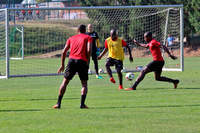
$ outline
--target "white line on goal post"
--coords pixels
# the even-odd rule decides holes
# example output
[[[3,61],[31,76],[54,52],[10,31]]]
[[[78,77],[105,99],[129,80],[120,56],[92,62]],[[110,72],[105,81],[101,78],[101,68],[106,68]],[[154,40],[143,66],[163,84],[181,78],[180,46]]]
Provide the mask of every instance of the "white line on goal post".
[[[6,78],[9,78],[10,73],[9,69],[10,71],[9,66],[9,22],[8,9],[6,9],[5,12],[5,24],[6,38],[6,45],[5,43],[6,47]]]
[[[183,10],[183,6],[180,10],[180,42],[181,48],[180,57],[181,57],[180,61],[181,67],[181,71],[184,71],[184,44],[183,40],[184,36],[184,19]]]

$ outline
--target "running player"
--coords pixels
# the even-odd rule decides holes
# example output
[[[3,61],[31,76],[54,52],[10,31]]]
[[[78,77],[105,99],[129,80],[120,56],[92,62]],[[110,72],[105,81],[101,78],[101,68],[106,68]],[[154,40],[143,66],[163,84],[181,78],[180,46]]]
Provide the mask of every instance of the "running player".
[[[92,25],[93,24],[88,24],[87,28],[88,30],[87,34],[92,37],[93,41],[92,40],[92,44],[91,48],[92,46],[91,50],[92,48],[91,53],[92,59],[94,63],[94,66],[96,74],[96,78],[98,79],[102,79],[102,76],[99,75],[98,68],[98,63],[97,56],[98,56],[100,51],[99,48],[100,47],[99,38],[97,32],[94,31]]]
[[[123,81],[122,74],[121,70],[123,69],[123,64],[124,54],[123,47],[126,47],[128,49],[129,55],[129,59],[131,63],[133,60],[130,48],[125,41],[119,38],[118,35],[117,31],[116,29],[112,29],[110,32],[110,37],[105,40],[105,47],[104,49],[98,58],[99,59],[101,59],[109,50],[109,52],[106,64],[106,69],[112,83],[114,83],[116,82],[114,78],[113,79],[112,71],[110,67],[115,65],[115,68],[117,72],[119,80],[119,90],[123,89]]]
[[[56,109],[62,108],[61,107],[61,101],[65,92],[67,86],[70,81],[74,76],[76,73],[77,72],[81,81],[82,86],[81,97],[81,101],[80,108],[89,108],[85,105],[85,101],[87,93],[88,87],[87,89],[88,71],[88,64],[90,56],[90,52],[92,39],[89,35],[85,34],[86,32],[86,26],[84,25],[80,25],[78,28],[78,34],[73,36],[68,39],[64,48],[63,51],[61,58],[61,66],[58,70],[58,73],[60,73],[64,71],[65,64],[64,66],[64,64],[67,53],[67,52],[70,48],[69,60],[64,74],[64,78],[62,83],[59,89],[59,94],[57,104],[52,107]]]
[[[153,57],[153,61],[148,64],[141,72],[139,76],[136,80],[136,81],[131,88],[124,89],[127,90],[136,90],[136,88],[140,82],[144,79],[145,75],[150,72],[154,72],[155,74],[155,78],[157,81],[161,81],[173,83],[174,84],[174,88],[177,88],[177,86],[179,82],[179,80],[177,80],[161,76],[163,65],[164,67],[164,63],[165,63],[161,53],[160,47],[162,46],[164,50],[173,60],[177,59],[178,58],[171,54],[166,46],[159,44],[161,43],[152,38],[152,33],[150,32],[146,32],[144,35],[144,40],[149,44],[143,44],[139,43],[135,40],[134,39],[134,43],[141,46],[142,47],[149,48],[151,53]]]

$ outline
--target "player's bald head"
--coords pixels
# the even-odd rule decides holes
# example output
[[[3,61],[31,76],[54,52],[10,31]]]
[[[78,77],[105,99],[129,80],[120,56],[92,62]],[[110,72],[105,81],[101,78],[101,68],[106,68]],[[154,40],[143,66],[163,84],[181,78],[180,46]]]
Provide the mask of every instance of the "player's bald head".
[[[113,41],[114,40],[118,37],[118,35],[117,30],[115,29],[111,29],[110,34],[110,35]]]
[[[88,26],[88,28],[92,28],[92,24],[88,24],[87,28]]]
[[[88,32],[92,32],[92,28],[93,28],[92,24],[88,24],[87,27]]]

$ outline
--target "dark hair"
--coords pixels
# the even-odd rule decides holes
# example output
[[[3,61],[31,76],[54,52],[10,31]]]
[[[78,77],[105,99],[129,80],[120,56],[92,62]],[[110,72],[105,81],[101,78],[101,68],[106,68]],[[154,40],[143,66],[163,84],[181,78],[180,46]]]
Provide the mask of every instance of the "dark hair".
[[[152,37],[152,33],[150,32],[145,32],[144,36],[145,35],[147,37]]]
[[[79,24],[78,31],[80,31],[80,33],[85,33],[86,31],[86,26],[82,24],[80,26]]]

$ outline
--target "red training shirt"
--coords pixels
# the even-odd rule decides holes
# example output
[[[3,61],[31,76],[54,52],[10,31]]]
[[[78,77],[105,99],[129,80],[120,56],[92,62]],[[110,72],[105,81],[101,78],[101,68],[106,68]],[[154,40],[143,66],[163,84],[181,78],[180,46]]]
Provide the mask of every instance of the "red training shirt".
[[[83,60],[87,62],[88,60],[86,54],[87,56],[87,45],[88,41],[90,43],[92,42],[92,38],[89,35],[81,33],[76,35],[75,35],[71,37],[67,40],[66,45],[70,45],[70,51],[69,58],[72,59],[79,59]]]
[[[160,42],[159,42],[154,39],[153,39],[147,44],[153,57],[153,60],[156,61],[164,61],[164,60],[161,53],[160,46],[161,45]]]

